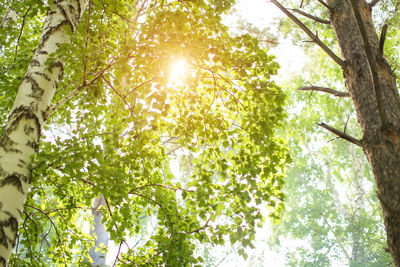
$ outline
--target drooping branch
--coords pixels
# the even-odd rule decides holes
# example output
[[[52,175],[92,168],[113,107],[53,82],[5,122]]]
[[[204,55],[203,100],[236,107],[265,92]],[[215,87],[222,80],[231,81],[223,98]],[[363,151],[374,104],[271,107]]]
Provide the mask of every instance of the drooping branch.
[[[330,88],[324,87],[314,86],[310,86],[308,87],[300,87],[296,90],[305,91],[316,91],[323,92],[327,93],[332,94],[338,97],[350,97],[350,95],[348,92],[344,92],[338,91]]]
[[[335,62],[343,68],[345,67],[345,62],[341,59],[331,50],[320,40],[318,36],[317,36],[305,25],[295,16],[290,12],[276,0],[271,0],[272,4],[273,3],[284,13],[296,24],[311,38],[313,42],[314,42],[324,50]]]
[[[345,133],[322,122],[320,123],[317,124],[317,125],[324,128],[329,131],[341,138],[350,142],[361,147],[363,146],[362,141],[351,136]]]
[[[363,23],[356,1],[357,0],[350,0],[354,12],[361,35],[368,62],[371,70],[374,88],[375,93],[377,101],[378,110],[382,125],[382,129],[386,130],[390,128],[389,122],[385,111],[380,83],[377,70],[374,59],[375,59],[373,55]]]
[[[300,10],[296,9],[287,9],[290,10],[302,15],[315,21],[323,24],[330,24],[330,21],[328,20],[323,19],[312,15]]]

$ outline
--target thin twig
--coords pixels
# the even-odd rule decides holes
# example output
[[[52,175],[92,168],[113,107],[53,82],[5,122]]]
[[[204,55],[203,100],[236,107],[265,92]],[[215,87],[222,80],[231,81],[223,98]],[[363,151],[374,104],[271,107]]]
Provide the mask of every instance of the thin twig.
[[[27,10],[23,16],[23,19],[20,32],[18,37],[17,40],[15,49],[15,53],[14,62],[16,59],[16,57],[18,53],[18,49],[21,36],[22,36],[23,30],[25,25],[26,17],[28,13],[32,7],[31,5]]]
[[[120,91],[119,91],[112,85],[110,81],[103,76],[102,77],[102,78],[110,87],[122,100],[128,108],[131,115],[133,115],[133,109],[132,109],[130,104],[127,102],[126,97],[127,96],[123,96]]]
[[[291,10],[306,17],[311,19],[317,22],[324,24],[330,24],[330,21],[328,20],[323,19],[312,15],[300,10],[296,9],[289,9],[287,10]]]
[[[90,82],[85,82],[71,91],[53,106],[48,109],[45,115],[48,117],[49,116],[53,114],[59,107],[63,105],[78,94],[78,93],[86,87],[93,85],[96,80],[102,76],[105,71],[115,64],[115,62],[110,62],[112,63],[108,64],[105,68],[98,72]]]
[[[323,92],[327,93],[332,94],[338,97],[350,97],[350,94],[347,92],[343,92],[335,90],[330,88],[317,86],[311,86],[307,87],[300,87],[296,90],[305,91],[316,91]]]
[[[276,0],[271,0],[272,4],[273,3],[284,13],[296,24],[317,44],[318,45],[339,65],[343,68],[345,67],[345,62],[341,59],[320,40],[314,33],[295,16],[290,12]]]
[[[89,3],[88,14],[86,32],[85,50],[85,54],[83,58],[83,84],[86,84],[87,66],[87,52],[90,36],[90,24],[92,9],[92,2],[90,1]]]
[[[338,136],[339,137],[352,143],[361,147],[363,147],[362,141],[351,136],[345,133],[330,126],[322,122],[323,123],[317,123],[317,125],[322,127]]]
[[[356,1],[357,0],[350,0],[361,35],[368,62],[371,70],[374,88],[375,93],[377,101],[378,110],[382,125],[382,130],[386,130],[391,128],[385,111],[380,83],[377,69],[375,63],[373,54],[369,44],[368,37],[365,29],[363,23]]]

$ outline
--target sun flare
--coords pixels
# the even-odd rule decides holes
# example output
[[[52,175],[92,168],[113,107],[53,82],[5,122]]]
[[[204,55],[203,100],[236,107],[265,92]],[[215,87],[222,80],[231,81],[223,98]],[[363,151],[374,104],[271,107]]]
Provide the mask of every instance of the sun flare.
[[[172,62],[170,68],[169,83],[172,85],[179,86],[181,86],[185,83],[183,81],[185,78],[187,70],[187,66],[186,61],[185,59],[182,59]]]

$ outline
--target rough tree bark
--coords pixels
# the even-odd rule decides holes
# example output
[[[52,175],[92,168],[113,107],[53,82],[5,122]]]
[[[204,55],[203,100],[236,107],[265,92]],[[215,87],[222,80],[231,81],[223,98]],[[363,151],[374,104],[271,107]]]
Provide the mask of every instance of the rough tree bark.
[[[45,64],[50,54],[56,52],[60,45],[71,41],[66,27],[70,27],[74,32],[89,0],[60,0],[55,1],[45,21],[40,42],[27,69],[26,73],[19,84],[17,96],[4,131],[0,139],[0,265],[5,267],[17,238],[18,223],[22,214],[31,179],[30,165],[32,156],[38,151],[41,134],[41,130],[46,120],[46,112],[50,106],[52,99],[63,74],[63,62],[59,61],[50,62],[49,68]]]
[[[343,0],[333,0],[327,3],[331,8],[331,22],[337,36],[338,41],[345,64],[343,71],[344,78],[356,109],[358,119],[363,133],[362,146],[372,167],[377,187],[377,192],[381,203],[387,235],[388,248],[397,266],[400,266],[400,155],[399,133],[400,127],[400,100],[394,76],[390,67],[380,51],[379,44],[379,39],[373,24],[370,5],[364,1],[356,1],[372,56],[373,61],[369,63],[366,49],[355,14],[349,1]],[[378,75],[374,77],[370,67],[374,63]],[[384,114],[380,114],[378,105],[380,101],[382,105]],[[375,78],[377,78],[380,85],[377,89]],[[387,125],[384,124],[387,119]]]
[[[396,266],[400,266],[400,144],[399,140],[400,130],[400,99],[394,75],[390,66],[383,56],[383,44],[384,38],[379,38],[375,30],[371,13],[373,6],[364,0],[328,0],[325,4],[324,0],[317,0],[330,12],[330,22],[335,32],[341,52],[342,59],[340,59],[322,43],[318,37],[313,33],[276,0],[270,0],[276,5],[310,36],[314,42],[320,46],[333,60],[341,66],[347,89],[351,96],[363,134],[362,140],[358,140],[345,133],[323,124],[320,125],[342,138],[362,147],[372,167],[377,187],[377,192],[383,212],[385,226],[387,234],[388,249],[394,260]]]

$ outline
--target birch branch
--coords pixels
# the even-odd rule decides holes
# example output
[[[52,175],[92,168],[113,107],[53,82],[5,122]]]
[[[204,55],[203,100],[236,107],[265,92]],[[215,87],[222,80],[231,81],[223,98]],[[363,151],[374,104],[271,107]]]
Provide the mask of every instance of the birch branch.
[[[74,97],[82,90],[86,87],[93,85],[96,80],[102,76],[105,71],[115,64],[115,62],[111,62],[110,64],[105,67],[105,68],[98,72],[90,82],[85,82],[71,91],[60,100],[53,106],[48,109],[45,115],[47,117],[53,114],[56,110],[67,102]]]

